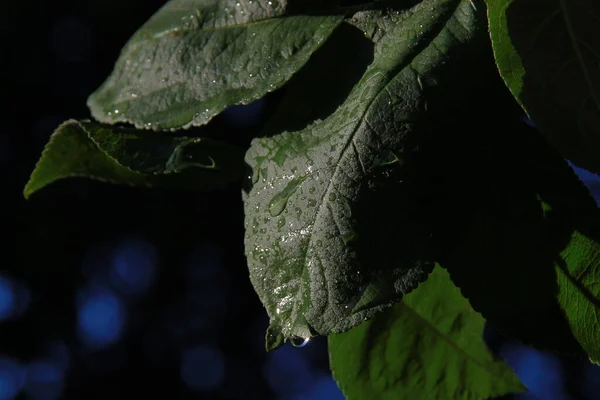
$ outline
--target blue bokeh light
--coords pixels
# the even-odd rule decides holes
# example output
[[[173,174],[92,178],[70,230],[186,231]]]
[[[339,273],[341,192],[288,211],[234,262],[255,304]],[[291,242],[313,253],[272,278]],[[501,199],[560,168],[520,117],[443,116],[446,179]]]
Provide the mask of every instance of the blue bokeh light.
[[[30,298],[30,294],[29,290],[13,280],[7,277],[0,275],[0,321],[2,321],[17,317],[27,309]]]
[[[158,257],[154,246],[145,240],[137,238],[129,238],[120,242],[114,251],[110,268],[110,280],[114,287],[122,293],[139,295],[147,291],[155,281],[157,272]]]
[[[223,355],[217,348],[201,345],[184,351],[182,355],[181,366],[181,378],[188,388],[195,391],[213,390],[219,387],[222,383],[225,377],[225,360]]]
[[[588,364],[585,368],[583,372],[583,380],[582,384],[583,388],[583,391],[587,398],[592,399],[597,398],[600,391],[600,365]]]
[[[26,371],[20,364],[6,357],[2,357],[0,360],[0,400],[9,400],[14,399],[23,388],[25,383]]]
[[[269,354],[263,370],[264,377],[274,392],[281,398],[291,398],[306,393],[308,387],[313,379],[309,363],[303,353],[303,349],[297,349],[289,345],[287,345]]]
[[[16,305],[17,301],[16,296],[15,289],[12,281],[7,278],[3,276],[0,276],[0,321],[5,320],[11,318],[16,310]]]
[[[316,378],[308,391],[294,398],[294,400],[344,400],[345,398],[343,394],[332,377],[331,375],[321,375]]]
[[[558,358],[552,355],[538,351],[534,349],[510,342],[501,347],[499,354],[513,369],[520,380],[530,391],[516,396],[520,399],[533,399],[538,398],[546,400],[566,400],[570,397],[565,393],[563,372]]]
[[[80,339],[87,345],[94,348],[107,346],[115,342],[121,337],[126,319],[126,311],[122,300],[115,294],[107,290],[96,290],[84,297],[79,307],[77,317],[78,331]]]
[[[61,364],[52,360],[45,360],[43,359],[32,362],[27,369],[27,379],[25,387],[25,392],[32,398],[36,400],[55,400],[60,398],[63,390],[63,383],[65,376],[65,370]]]

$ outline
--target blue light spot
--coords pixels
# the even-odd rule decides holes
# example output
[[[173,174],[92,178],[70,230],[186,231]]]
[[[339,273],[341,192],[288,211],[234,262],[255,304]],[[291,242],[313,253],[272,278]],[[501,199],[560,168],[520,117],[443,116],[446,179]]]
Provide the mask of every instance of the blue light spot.
[[[230,124],[239,127],[245,127],[255,125],[260,122],[265,105],[265,99],[264,98],[255,101],[247,105],[238,105],[230,107],[223,112],[223,114],[227,119]]]
[[[0,276],[0,320],[6,320],[12,317],[16,310],[17,301],[15,288],[13,282],[4,276]]]
[[[0,321],[11,319],[16,317],[25,312],[29,304],[30,296],[29,290],[22,285],[7,277],[0,275]]]
[[[264,367],[263,373],[266,380],[273,390],[279,397],[290,398],[305,393],[312,379],[309,363],[303,355],[303,350],[295,348],[291,346],[285,346],[269,354],[267,361]]]
[[[564,388],[564,382],[562,369],[559,360],[554,356],[520,345],[509,343],[503,346],[500,350],[500,355],[513,369],[515,373],[525,386],[529,388],[529,393],[521,395],[517,398],[525,399],[538,397],[547,400],[565,400],[569,398],[566,394]]]
[[[108,291],[100,291],[102,292],[92,294],[86,297],[80,306],[78,312],[78,329],[80,338],[83,342],[92,347],[103,347],[111,344],[118,340],[122,333],[124,326],[126,314],[123,303],[115,294]]]
[[[148,290],[155,280],[157,271],[157,262],[158,258],[154,246],[145,240],[132,238],[123,241],[118,245],[114,252],[111,262],[110,278],[113,285],[120,291],[127,294],[141,294]]]
[[[294,400],[344,400],[345,398],[343,394],[332,377],[330,376],[324,375],[317,378],[314,382],[310,389],[307,393],[297,396]]]
[[[600,392],[600,366],[591,364],[590,364],[584,369],[583,378],[583,390],[587,398],[592,399],[597,397]]]
[[[55,400],[61,397],[63,389],[63,381],[65,372],[61,365],[50,360],[39,360],[30,364],[27,373],[27,382],[25,388],[26,393],[36,400]]]
[[[192,390],[196,391],[209,390],[213,390],[219,387],[223,382],[225,375],[225,362],[222,353],[214,347],[200,346],[187,350],[182,354],[181,369],[181,378],[186,385]]]
[[[0,358],[0,400],[9,400],[14,399],[24,386],[26,374],[24,368],[12,360],[5,358]]]

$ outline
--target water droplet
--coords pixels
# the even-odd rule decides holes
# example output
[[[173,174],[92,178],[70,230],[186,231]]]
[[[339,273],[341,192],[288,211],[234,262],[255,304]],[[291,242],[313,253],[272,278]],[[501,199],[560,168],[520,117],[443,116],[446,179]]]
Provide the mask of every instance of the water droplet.
[[[293,344],[291,345],[297,348],[301,348],[306,346],[310,340],[310,338],[309,337],[305,338],[299,337],[294,337],[290,339],[290,343]]]
[[[303,176],[291,180],[287,185],[281,192],[274,196],[268,206],[270,214],[273,216],[277,216],[283,212],[286,207],[289,198],[295,191],[300,184],[305,180],[307,176]]]
[[[315,192],[315,188],[314,187],[310,187],[312,188],[309,188],[309,193],[311,193],[311,194]]]
[[[285,218],[280,218],[278,222],[278,228],[283,228],[283,225],[284,227],[286,221]]]
[[[316,204],[316,200],[312,199],[311,198],[308,202],[308,206],[310,207],[314,207]]]
[[[115,109],[114,112],[115,114],[119,114],[119,110],[117,109]]]
[[[329,196],[329,200],[331,201],[335,201],[337,197],[335,193],[331,193]]]

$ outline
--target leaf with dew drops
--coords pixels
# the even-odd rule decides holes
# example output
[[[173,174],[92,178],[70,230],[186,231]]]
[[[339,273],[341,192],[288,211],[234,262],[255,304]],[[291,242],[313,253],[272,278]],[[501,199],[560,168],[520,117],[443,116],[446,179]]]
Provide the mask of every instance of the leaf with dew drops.
[[[298,131],[271,134],[254,140],[245,159],[253,169],[253,179],[244,195],[246,234],[245,244],[251,280],[271,319],[267,335],[267,349],[274,349],[288,340],[345,331],[398,300],[422,281],[433,267],[428,230],[412,204],[411,163],[427,128],[427,106],[443,100],[427,95],[441,70],[455,64],[447,62],[454,51],[469,43],[482,26],[474,10],[467,0],[427,0],[407,10],[388,11],[398,19],[397,24],[384,24],[389,28],[374,40],[372,61],[343,104],[328,116]],[[374,14],[364,12],[354,16],[355,23]],[[453,81],[445,85],[458,88]],[[389,15],[381,11],[382,19]]]
[[[90,96],[88,104],[94,118],[105,123],[129,122],[139,128],[163,130],[202,125],[231,105],[249,103],[282,86],[306,63],[313,52],[321,46],[343,19],[343,15],[306,15],[302,2],[290,0],[171,0],[137,31],[124,47],[112,73],[97,91]]]

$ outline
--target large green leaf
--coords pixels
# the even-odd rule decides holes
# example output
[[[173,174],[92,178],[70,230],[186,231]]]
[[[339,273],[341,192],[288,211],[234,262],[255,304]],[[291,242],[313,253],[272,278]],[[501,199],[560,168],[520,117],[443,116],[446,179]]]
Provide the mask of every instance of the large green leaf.
[[[228,0],[171,0],[135,33],[123,49],[112,74],[89,99],[88,104],[95,119],[106,123],[129,122],[140,128],[160,130],[202,125],[230,105],[249,103],[280,87],[305,64],[311,55],[342,21],[344,15],[294,15],[293,1],[265,0],[244,1]]]
[[[32,193],[57,180],[70,177],[85,177],[108,182],[141,186],[166,186],[207,190],[216,189],[241,178],[244,173],[243,150],[207,138],[178,137],[155,133],[140,132],[133,129],[108,126],[92,122],[69,120],[58,127],[51,137],[24,190],[25,197],[29,197]]]
[[[431,95],[441,70],[447,67],[450,53],[470,41],[477,30],[476,13],[467,0],[427,0],[406,11],[396,13],[399,21],[376,39],[373,61],[343,104],[328,117],[296,132],[287,132],[254,140],[246,156],[247,163],[254,169],[251,186],[244,197],[247,233],[245,243],[251,280],[271,319],[267,342],[267,348],[278,347],[284,338],[303,337],[347,330],[397,300],[424,279],[433,266],[428,245],[429,234],[412,205],[410,169],[420,141],[427,134],[427,108],[446,101]],[[370,16],[360,13],[354,19]]]
[[[396,305],[378,314],[372,319],[342,334],[329,335],[330,362],[333,375],[348,400],[373,398],[380,399],[437,399],[443,400],[472,399],[486,399],[524,390],[523,386],[506,363],[494,359],[483,339],[485,320],[476,312],[453,284],[447,272],[438,266],[433,271],[428,279]]]
[[[486,0],[488,6],[489,26],[493,47],[499,70],[509,88],[537,126],[563,155],[578,165],[596,173],[600,172],[600,74],[600,3],[596,0]]]
[[[471,165],[477,165],[476,175],[469,171],[449,171],[461,178],[445,187],[438,187],[439,191],[453,190],[463,194],[454,204],[445,199],[446,215],[438,214],[445,226],[434,233],[441,251],[439,263],[449,271],[454,281],[478,312],[508,335],[538,348],[589,357],[598,363],[600,343],[599,304],[600,259],[596,256],[600,250],[599,212],[594,200],[560,154],[534,130],[525,126],[512,132],[488,132],[488,138],[481,147],[472,150],[478,154]]]

